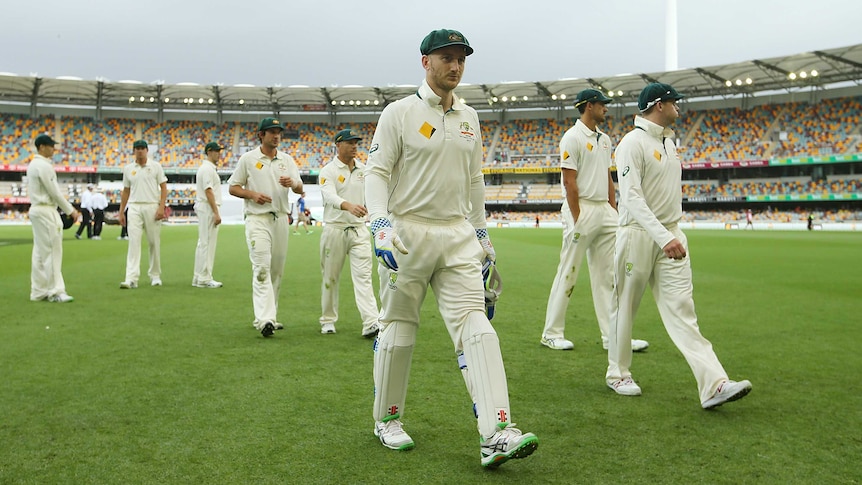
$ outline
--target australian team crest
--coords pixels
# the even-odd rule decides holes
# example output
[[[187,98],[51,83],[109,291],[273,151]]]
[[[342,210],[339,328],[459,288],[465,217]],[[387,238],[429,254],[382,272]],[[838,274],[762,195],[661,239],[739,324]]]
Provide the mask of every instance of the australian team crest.
[[[476,135],[474,129],[468,121],[462,121],[459,126],[459,133],[462,138],[472,141],[475,140]]]
[[[392,291],[397,290],[396,282],[397,280],[397,272],[390,272],[389,277],[389,283],[388,285],[389,289],[394,290]]]
[[[627,276],[631,276],[633,268],[633,263],[629,262],[626,262],[625,265],[625,272]]]

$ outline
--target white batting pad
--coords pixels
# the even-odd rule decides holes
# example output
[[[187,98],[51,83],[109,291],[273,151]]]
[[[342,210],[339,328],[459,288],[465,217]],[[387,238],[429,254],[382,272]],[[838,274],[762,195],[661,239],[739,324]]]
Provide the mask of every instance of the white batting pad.
[[[375,421],[387,421],[391,419],[399,419],[403,414],[413,350],[417,329],[417,325],[395,322],[391,322],[379,332],[375,346],[373,369],[375,392],[373,413]]]

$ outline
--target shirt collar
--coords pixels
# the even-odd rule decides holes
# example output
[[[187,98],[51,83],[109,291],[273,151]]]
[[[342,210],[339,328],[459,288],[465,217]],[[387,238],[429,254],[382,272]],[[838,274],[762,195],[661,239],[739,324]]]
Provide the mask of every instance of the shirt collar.
[[[606,135],[597,127],[595,131],[591,130],[579,119],[575,123],[576,128],[581,131],[584,135],[591,137],[596,136]]]
[[[53,164],[53,160],[38,153],[37,152],[34,156],[34,158],[38,158],[47,162],[51,164]]]
[[[417,91],[417,96],[428,104],[431,108],[436,108],[440,107],[441,97],[434,92],[427,83],[427,80],[423,80],[422,83]],[[465,109],[465,105],[459,101],[461,100],[453,90],[453,103],[452,110],[461,110]]]
[[[639,128],[645,131],[651,136],[655,138],[674,138],[674,131],[669,128],[663,127],[639,115],[636,115],[634,123],[636,128]]]

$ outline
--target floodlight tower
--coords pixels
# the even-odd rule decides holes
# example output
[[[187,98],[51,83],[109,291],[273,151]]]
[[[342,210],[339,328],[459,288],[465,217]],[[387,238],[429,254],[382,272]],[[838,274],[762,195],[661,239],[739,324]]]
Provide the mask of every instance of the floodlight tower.
[[[665,66],[665,71],[673,71],[678,69],[678,52],[677,21],[677,0],[665,0]]]

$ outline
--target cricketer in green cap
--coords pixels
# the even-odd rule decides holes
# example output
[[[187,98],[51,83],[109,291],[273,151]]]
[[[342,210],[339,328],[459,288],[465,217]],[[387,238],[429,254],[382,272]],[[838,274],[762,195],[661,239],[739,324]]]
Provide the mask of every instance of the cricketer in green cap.
[[[612,102],[612,99],[605,96],[601,91],[594,89],[586,89],[579,92],[574,104],[574,108],[579,108],[589,102],[597,102],[605,104]]]
[[[455,30],[445,29],[440,29],[433,31],[426,36],[420,45],[420,51],[422,55],[428,55],[433,51],[447,46],[456,45],[464,46],[466,56],[471,55],[474,51],[465,37],[459,32]]]
[[[663,83],[649,83],[641,92],[638,99],[638,108],[641,113],[645,112],[655,104],[662,101],[677,100],[684,98],[684,96],[676,91],[671,85]]]
[[[349,129],[350,128],[339,131],[334,138],[334,142],[337,143],[344,141],[353,140],[360,140],[363,138]]]
[[[220,151],[225,148],[222,146],[217,142],[210,142],[206,144],[205,149],[205,153],[206,153],[212,150],[219,151]]]
[[[133,146],[134,149],[141,148],[148,149],[148,144],[145,140],[141,139],[134,141]]]
[[[37,148],[43,145],[49,145],[53,146],[56,145],[56,141],[53,140],[49,135],[45,134],[40,134],[34,139],[34,144]]]
[[[259,124],[258,131],[260,132],[265,131],[271,128],[277,128],[283,131],[283,127],[279,120],[273,117],[267,117],[262,120]]]

